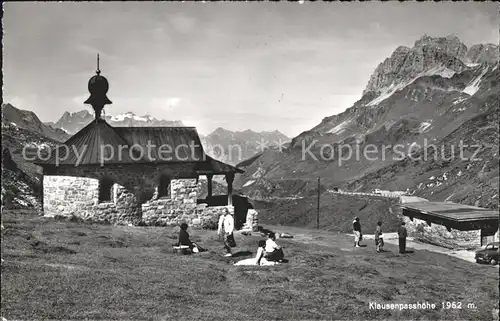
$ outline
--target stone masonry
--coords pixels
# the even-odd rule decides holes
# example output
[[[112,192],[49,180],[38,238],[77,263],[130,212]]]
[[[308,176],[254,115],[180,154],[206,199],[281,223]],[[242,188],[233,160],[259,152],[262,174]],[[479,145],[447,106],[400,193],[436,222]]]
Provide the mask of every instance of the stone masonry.
[[[130,192],[118,184],[114,184],[112,188],[112,201],[98,203],[99,182],[97,179],[80,177],[56,176],[44,176],[43,186],[44,192],[44,214],[47,216],[74,216],[86,220],[103,223],[124,224],[140,224],[142,212],[136,197]]]
[[[142,205],[143,217],[143,222],[145,225],[168,226],[177,226],[182,223],[186,223],[195,228],[204,228],[213,229],[217,228],[218,218],[227,208],[234,213],[234,208],[231,206],[214,206],[208,207],[207,204],[197,204],[197,193],[198,187],[195,179],[186,179],[182,180],[171,180],[171,197],[163,197],[149,201]]]
[[[159,183],[159,179],[162,175],[173,178],[182,177],[191,173],[195,170],[189,164],[145,165],[134,167],[119,165],[112,165],[110,164],[102,167],[98,166],[87,167],[69,166],[63,166],[57,167],[51,171],[48,169],[44,170],[45,176],[52,175],[56,175],[78,177],[83,177],[99,179],[103,177],[107,177],[116,183],[124,187],[141,199],[143,203],[153,198],[155,190]]]
[[[413,237],[418,240],[432,240],[438,244],[441,244],[456,247],[474,248],[480,246],[480,230],[462,231],[452,229],[450,233],[444,225],[432,224],[429,227],[425,221],[414,218],[413,222],[408,217],[404,217],[409,236]]]
[[[217,229],[218,225],[218,221],[220,216],[225,213],[226,208],[232,213],[234,214],[234,206],[212,206],[208,207],[207,204],[198,204],[196,217],[192,221],[191,225],[196,228],[213,229]]]
[[[162,197],[157,199],[153,199],[147,202],[142,205],[143,219],[143,223],[146,225],[157,225],[161,226],[176,225],[184,222],[188,223],[192,220],[196,213],[197,207],[197,185],[195,179],[187,179],[185,180],[172,180],[170,185],[171,191],[169,196]]]
[[[43,180],[44,196],[44,215],[49,216],[64,216],[69,217],[74,216],[84,220],[101,223],[164,226],[175,226],[184,222],[195,228],[201,228],[216,229],[219,217],[227,208],[234,214],[234,206],[209,206],[206,204],[197,204],[197,184],[196,179],[179,179],[171,180],[169,195],[158,198],[156,191],[151,199],[141,205],[135,194],[118,184],[113,184],[111,201],[99,202],[98,198],[99,190],[99,180],[95,178],[45,175]],[[252,215],[252,222],[256,215]]]
[[[254,232],[258,231],[258,212],[254,209],[248,209],[247,215],[246,217],[246,221],[243,226],[242,230],[249,231],[254,231]]]

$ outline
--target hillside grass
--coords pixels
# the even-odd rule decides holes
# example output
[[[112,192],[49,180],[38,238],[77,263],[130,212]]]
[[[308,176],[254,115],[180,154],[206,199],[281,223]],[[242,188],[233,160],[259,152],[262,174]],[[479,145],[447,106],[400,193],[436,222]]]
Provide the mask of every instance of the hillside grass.
[[[373,234],[375,230],[378,221],[383,221],[384,232],[395,232],[400,225],[402,220],[402,216],[397,214],[400,210],[395,200],[381,197],[375,197],[352,195],[334,194],[325,192],[320,195],[319,225],[320,229],[324,230],[347,233],[352,233],[352,222],[355,217],[359,217],[362,225],[362,230],[364,234]],[[316,228],[317,224],[317,212],[318,197],[316,195],[293,199],[251,200],[255,207],[259,212],[259,221],[266,224]]]
[[[369,320],[376,319],[419,320],[492,320],[492,311],[498,304],[498,267],[479,265],[437,253],[422,251],[400,255],[394,245],[385,245],[388,252],[376,254],[372,243],[363,248],[353,248],[351,238],[343,234],[297,228],[293,230],[295,238],[277,240],[284,248],[289,263],[271,267],[233,267],[232,262],[254,255],[260,235],[236,235],[238,257],[226,258],[222,256],[222,247],[213,231],[190,231],[192,238],[208,248],[208,252],[186,256],[175,255],[170,247],[177,237],[175,228],[109,226],[46,219],[32,215],[22,215],[12,212],[1,215],[5,229],[2,234],[1,315],[9,320],[61,319],[180,320],[290,320],[321,319]],[[437,304],[437,310],[369,310],[369,303],[415,303],[424,301]],[[464,304],[461,310],[441,310],[441,301],[459,301]],[[467,303],[474,303],[478,309],[467,309]]]

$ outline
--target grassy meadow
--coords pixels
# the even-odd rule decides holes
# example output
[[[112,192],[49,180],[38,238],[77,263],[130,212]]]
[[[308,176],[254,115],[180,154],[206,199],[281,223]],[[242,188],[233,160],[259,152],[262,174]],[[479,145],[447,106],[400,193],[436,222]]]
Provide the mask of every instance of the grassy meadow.
[[[8,320],[56,319],[101,320],[366,320],[492,320],[492,310],[498,307],[498,267],[469,263],[453,257],[427,251],[416,251],[410,254],[399,255],[396,246],[387,244],[385,253],[376,253],[373,244],[367,241],[367,247],[353,248],[351,237],[339,233],[296,228],[288,230],[294,235],[294,239],[278,239],[290,262],[271,267],[233,266],[234,262],[255,255],[257,241],[263,237],[258,233],[248,236],[236,234],[237,247],[233,258],[222,257],[223,249],[214,231],[190,230],[191,238],[210,250],[196,255],[178,255],[173,253],[171,246],[176,241],[178,228],[111,226],[48,219],[24,213],[3,212],[2,221],[5,228],[2,233],[1,298],[1,315]],[[415,303],[424,301],[438,305],[436,309],[416,310],[370,310],[370,303]],[[462,309],[441,309],[442,301],[462,302]],[[278,231],[287,232],[286,228],[280,227]],[[476,308],[470,308],[467,303],[473,303]],[[273,231],[274,226],[264,226]]]

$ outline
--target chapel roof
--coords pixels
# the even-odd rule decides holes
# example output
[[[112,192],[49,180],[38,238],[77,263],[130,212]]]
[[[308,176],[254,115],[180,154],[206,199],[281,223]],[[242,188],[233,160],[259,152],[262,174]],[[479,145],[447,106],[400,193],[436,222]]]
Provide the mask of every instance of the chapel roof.
[[[174,163],[189,163],[194,164],[195,173],[216,174],[243,173],[243,170],[216,160],[205,154],[196,128],[192,127],[113,127],[101,118],[101,112],[105,105],[113,103],[107,97],[109,84],[106,78],[100,75],[99,62],[99,55],[97,55],[97,66],[96,75],[89,80],[88,87],[91,96],[84,103],[92,105],[95,112],[95,119],[57,148],[50,150],[48,154],[38,158],[34,163],[43,167],[48,167],[64,165],[76,166],[117,164],[124,165]]]
[[[241,169],[214,159],[204,152],[197,130],[193,127],[112,127],[103,119],[96,119],[70,138],[56,149],[52,150],[48,159],[35,161],[35,165],[48,166],[70,165],[75,166],[121,164],[125,165],[142,164],[159,164],[184,162],[196,164],[196,171],[200,174],[212,174],[243,173]]]

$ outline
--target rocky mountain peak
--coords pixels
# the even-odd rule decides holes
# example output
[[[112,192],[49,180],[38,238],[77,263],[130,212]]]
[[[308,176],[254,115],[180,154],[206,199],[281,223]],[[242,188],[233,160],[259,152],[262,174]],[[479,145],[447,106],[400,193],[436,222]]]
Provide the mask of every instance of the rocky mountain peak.
[[[395,51],[394,51],[392,55],[395,56],[403,54],[406,54],[411,51],[411,48],[410,48],[406,46],[401,46],[397,47]]]
[[[2,122],[10,122],[15,124],[23,128],[29,127],[32,128],[36,128],[36,130],[41,130],[42,123],[35,114],[31,111],[18,109],[9,103],[2,105]]]
[[[93,117],[93,113],[92,115],[88,110],[83,110],[79,111],[71,113],[67,111],[64,112],[60,119],[56,123],[73,118],[85,118],[91,116]]]
[[[454,57],[460,58],[464,58],[467,52],[467,47],[460,40],[456,35],[449,35],[445,37],[433,37],[425,35],[418,40],[414,43],[414,48],[419,48],[427,46],[435,48],[448,54]]]
[[[230,131],[225,129],[221,127],[216,128],[211,134],[208,135],[217,135],[226,134],[230,133]]]
[[[278,131],[263,131],[259,132],[249,129],[242,131],[232,131],[219,127],[206,136],[200,137],[206,152],[213,157],[233,165],[250,158],[261,152],[262,152],[262,142],[268,143],[270,146],[278,143],[286,143],[290,141],[288,137]],[[220,147],[223,147],[222,151]]]
[[[61,117],[62,118],[66,118],[70,117],[71,114],[67,111],[65,111]]]
[[[494,63],[498,63],[499,59],[499,46],[492,44],[478,44],[470,47],[466,55],[466,60],[471,63],[488,63],[492,64]]]
[[[86,109],[73,113],[76,115],[80,116],[84,116],[93,115],[87,110]]]
[[[9,103],[5,103],[1,105],[2,112],[4,109],[14,108],[16,108]]]
[[[159,120],[149,115],[137,116],[134,112],[129,111],[125,113],[115,115],[105,114],[103,118],[112,126],[146,127],[160,127],[164,126],[169,127],[175,126],[180,127],[184,126],[181,121]],[[68,133],[74,134],[84,127],[94,119],[94,114],[85,109],[74,113],[64,112],[62,116],[55,124],[51,124],[53,127],[62,129]]]
[[[417,40],[412,48],[401,46],[397,47],[391,56],[383,61],[375,70],[371,77],[363,94],[370,92],[377,92],[392,85],[410,80],[434,68],[447,68],[446,72],[450,75],[457,72],[461,72],[467,68],[463,61],[468,53],[468,49],[460,40],[457,36],[451,35],[444,37],[433,37],[426,35]]]
[[[2,124],[13,124],[17,127],[34,132],[59,141],[64,141],[69,137],[63,131],[53,128],[49,125],[42,123],[35,113],[31,111],[19,109],[8,103],[2,105]]]

